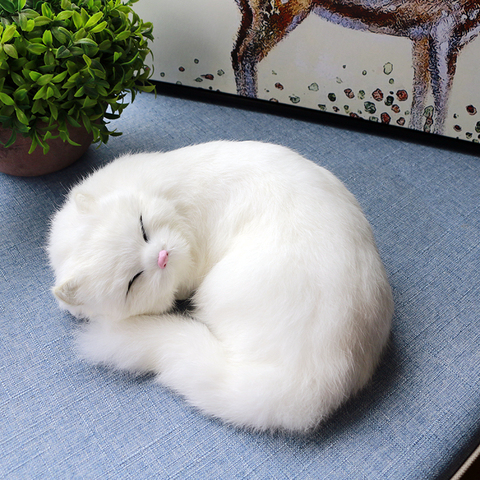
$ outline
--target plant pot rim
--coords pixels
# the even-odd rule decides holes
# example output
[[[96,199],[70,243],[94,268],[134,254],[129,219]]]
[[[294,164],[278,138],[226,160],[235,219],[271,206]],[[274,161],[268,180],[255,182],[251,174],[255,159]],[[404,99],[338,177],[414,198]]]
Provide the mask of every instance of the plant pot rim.
[[[18,135],[15,143],[7,148],[0,146],[0,172],[10,175],[26,177],[39,176],[58,171],[71,165],[77,161],[86,151],[93,141],[93,134],[87,132],[86,127],[69,128],[70,138],[81,146],[75,146],[61,140],[60,138],[50,139],[47,142],[50,148],[46,155],[43,154],[43,149],[39,145],[30,155],[28,152],[31,146],[31,138]],[[0,140],[4,143],[10,138],[11,130],[0,127]]]

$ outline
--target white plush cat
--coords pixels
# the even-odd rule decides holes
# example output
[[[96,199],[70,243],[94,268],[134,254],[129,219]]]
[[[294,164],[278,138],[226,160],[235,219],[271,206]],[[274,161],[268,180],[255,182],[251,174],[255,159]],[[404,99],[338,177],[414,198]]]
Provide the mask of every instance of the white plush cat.
[[[104,167],[72,189],[65,206],[54,216],[49,243],[49,254],[56,276],[55,297],[75,316],[89,318],[76,337],[81,356],[91,361],[135,372],[155,372],[159,381],[184,396],[190,404],[233,425],[264,429],[306,430],[316,425],[369,380],[388,339],[393,308],[391,290],[368,223],[354,197],[333,174],[284,147],[256,142],[215,142],[164,153],[145,153],[125,156]],[[193,296],[194,311],[189,315],[171,311],[175,301]]]

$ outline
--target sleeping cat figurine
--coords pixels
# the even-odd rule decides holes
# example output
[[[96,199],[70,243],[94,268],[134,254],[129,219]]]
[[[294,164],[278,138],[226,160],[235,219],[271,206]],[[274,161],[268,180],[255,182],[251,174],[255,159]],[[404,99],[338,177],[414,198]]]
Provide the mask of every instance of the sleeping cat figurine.
[[[71,190],[66,202],[53,218],[48,249],[57,284],[52,290],[61,306],[77,317],[88,319],[75,335],[80,355],[88,361],[138,373],[153,372],[161,383],[173,389],[201,411],[236,426],[264,430],[306,431],[313,428],[369,381],[388,339],[393,309],[391,290],[369,225],[354,197],[333,174],[285,147],[257,142],[221,142],[187,147],[166,153],[145,153],[127,155],[98,170]],[[190,313],[173,310],[176,301],[190,298],[194,308]]]

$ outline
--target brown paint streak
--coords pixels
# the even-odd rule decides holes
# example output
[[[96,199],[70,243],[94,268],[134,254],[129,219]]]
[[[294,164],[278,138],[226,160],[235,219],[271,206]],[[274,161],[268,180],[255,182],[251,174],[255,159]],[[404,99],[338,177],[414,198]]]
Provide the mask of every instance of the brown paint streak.
[[[395,32],[396,35],[403,36],[410,29],[426,23],[434,21],[441,17],[444,6],[440,6],[437,2],[424,1],[420,2],[403,2],[394,9],[388,9],[388,5],[378,9],[366,7],[348,2],[340,2],[331,0],[319,1],[313,0],[313,4],[339,16],[354,21],[359,21],[366,25],[368,30],[379,30],[387,28]]]

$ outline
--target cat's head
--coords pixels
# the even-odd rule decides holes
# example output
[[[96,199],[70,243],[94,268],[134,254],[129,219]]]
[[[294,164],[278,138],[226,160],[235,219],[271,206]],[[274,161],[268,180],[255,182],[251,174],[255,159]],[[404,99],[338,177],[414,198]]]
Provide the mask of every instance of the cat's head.
[[[65,205],[53,218],[48,248],[51,263],[56,275],[56,284],[53,291],[61,306],[69,310],[74,316],[91,318],[100,317],[123,318],[140,314],[163,313],[172,306],[176,290],[191,268],[191,256],[187,230],[172,204],[165,200],[130,192],[112,192],[98,198],[78,188],[72,191]]]

